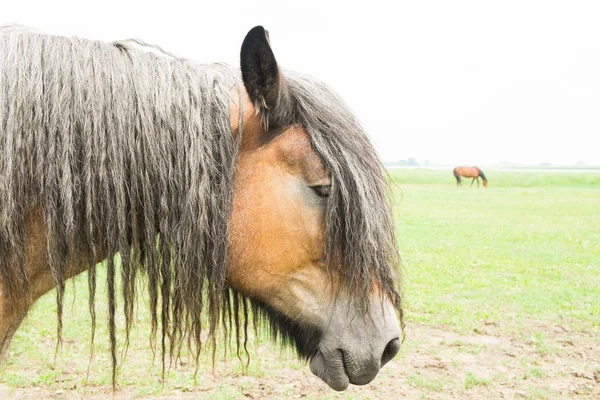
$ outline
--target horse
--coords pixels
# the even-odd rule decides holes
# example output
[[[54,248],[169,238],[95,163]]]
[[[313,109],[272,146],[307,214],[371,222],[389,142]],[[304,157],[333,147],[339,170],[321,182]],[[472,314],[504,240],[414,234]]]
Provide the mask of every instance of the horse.
[[[479,178],[481,177],[484,187],[488,187],[488,182],[486,177],[482,170],[475,166],[469,167],[464,166],[461,166],[454,168],[453,173],[456,179],[457,183],[457,187],[462,185],[462,181],[461,177],[472,178],[471,187],[476,180],[479,188]]]
[[[315,78],[279,68],[266,29],[257,25],[242,40],[239,68],[219,63],[200,65],[139,41],[102,42],[43,34],[19,27],[0,27],[0,316],[0,351],[3,355],[29,308],[44,294],[56,288],[57,316],[57,349],[61,342],[63,298],[66,281],[87,270],[92,347],[94,342],[97,269],[106,267],[109,339],[113,390],[117,379],[116,300],[121,299],[125,325],[123,345],[127,349],[140,279],[149,295],[152,347],[160,347],[163,367],[187,349],[197,362],[203,343],[213,347],[213,363],[217,340],[234,341],[246,351],[249,320],[268,330],[279,344],[290,344],[315,374],[335,391],[369,383],[398,352],[404,335],[398,251],[386,177],[380,158],[354,114],[331,88]],[[116,293],[116,274],[121,279],[121,294]]]

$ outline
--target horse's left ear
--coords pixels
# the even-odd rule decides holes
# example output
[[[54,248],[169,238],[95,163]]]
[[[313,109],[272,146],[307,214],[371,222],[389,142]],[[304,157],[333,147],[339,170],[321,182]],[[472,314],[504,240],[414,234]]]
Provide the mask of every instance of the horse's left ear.
[[[292,122],[292,110],[290,97],[286,87],[285,80],[278,67],[276,59],[270,46],[268,32],[261,26],[256,26],[248,32],[242,44],[240,57],[242,77],[247,92],[252,102],[260,115],[263,126],[266,130],[277,128]]]

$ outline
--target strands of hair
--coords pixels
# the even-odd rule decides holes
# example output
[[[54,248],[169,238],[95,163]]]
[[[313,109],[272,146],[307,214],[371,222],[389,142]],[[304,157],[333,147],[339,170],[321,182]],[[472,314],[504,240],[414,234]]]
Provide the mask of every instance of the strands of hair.
[[[236,150],[229,120],[229,90],[238,82],[234,71],[223,65],[198,65],[141,51],[122,43],[112,44],[31,33],[10,28],[0,34],[0,125],[3,156],[0,160],[0,188],[2,203],[0,211],[0,266],[11,300],[26,281],[24,262],[24,206],[40,204],[47,224],[49,262],[57,288],[59,339],[62,322],[62,300],[65,284],[65,268],[69,258],[77,254],[89,254],[90,309],[94,326],[95,262],[107,256],[109,320],[112,360],[116,364],[115,309],[115,266],[113,254],[120,252],[126,333],[132,324],[136,274],[142,270],[148,277],[153,338],[160,322],[163,363],[166,352],[166,337],[170,337],[172,353],[182,337],[190,336],[200,351],[200,312],[208,306],[210,336],[214,335],[223,301],[228,219],[231,207]]]
[[[117,358],[115,273],[115,253],[120,255],[123,310],[125,318],[125,349],[133,319],[137,279],[147,276],[153,343],[159,336],[164,374],[165,359],[178,357],[185,342],[197,362],[202,346],[202,312],[208,315],[208,340],[213,346],[213,357],[219,325],[226,341],[235,337],[238,357],[241,341],[246,349],[249,320],[253,318],[254,327],[269,324],[272,336],[295,346],[300,356],[307,357],[321,334],[312,328],[298,325],[262,304],[234,292],[225,282],[228,225],[231,212],[237,148],[229,120],[230,89],[239,83],[239,71],[220,64],[200,65],[170,56],[154,54],[124,42],[109,44],[100,42],[38,34],[24,28],[0,27],[0,252],[0,276],[10,299],[18,299],[18,292],[29,283],[24,263],[25,209],[40,204],[48,233],[47,254],[57,290],[59,343],[62,324],[62,306],[67,264],[79,255],[87,255],[93,342],[95,323],[96,262],[106,257],[111,351],[115,385]],[[402,317],[397,271],[399,260],[383,167],[357,120],[329,87],[311,78],[291,72],[285,72],[296,121],[305,126],[315,150],[322,158],[332,178],[332,190],[328,200],[326,223],[327,252],[331,266],[341,272],[349,292],[364,300],[375,280],[382,295],[391,297]]]
[[[402,320],[401,298],[397,288],[399,277],[397,267],[400,263],[397,248],[394,223],[388,197],[389,187],[382,163],[360,124],[352,112],[330,87],[308,76],[296,73],[285,72],[291,96],[296,109],[296,118],[306,130],[315,150],[321,157],[332,179],[332,188],[328,199],[326,223],[327,256],[340,255],[340,260],[329,260],[329,265],[337,266],[348,285],[348,289],[353,296],[363,300],[362,306],[368,310],[367,295],[373,282],[377,282],[382,295],[391,297],[396,306]]]

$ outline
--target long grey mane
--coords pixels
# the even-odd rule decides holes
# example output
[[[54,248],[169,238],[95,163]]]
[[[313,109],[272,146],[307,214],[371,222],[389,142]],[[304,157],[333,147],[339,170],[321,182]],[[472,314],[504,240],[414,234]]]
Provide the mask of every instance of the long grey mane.
[[[141,269],[148,277],[154,335],[161,315],[163,353],[166,332],[175,344],[181,336],[191,336],[200,345],[199,314],[206,304],[210,310],[212,334],[217,324],[223,297],[228,221],[231,207],[236,148],[229,120],[229,91],[237,82],[236,74],[225,65],[199,65],[138,50],[123,43],[113,44],[30,33],[22,29],[4,29],[0,36],[0,135],[2,154],[0,161],[0,270],[11,300],[27,282],[24,263],[24,212],[28,206],[41,205],[47,226],[49,263],[56,283],[60,331],[66,265],[77,254],[88,255],[90,304],[94,323],[95,265],[99,257],[120,252],[126,331],[132,322],[136,274]],[[115,284],[115,264],[112,256],[108,257],[109,322],[111,340],[114,344]],[[117,357],[113,345],[113,363]]]
[[[108,254],[107,268],[110,335],[114,378],[116,359],[115,313],[116,307],[114,254],[120,254],[123,307],[126,325],[125,347],[133,318],[137,278],[147,275],[153,339],[159,334],[164,366],[165,355],[177,355],[185,341],[198,359],[201,347],[202,311],[208,313],[209,337],[214,347],[217,325],[236,338],[239,353],[240,336],[246,341],[250,307],[254,308],[254,321],[271,318],[257,304],[230,290],[225,281],[228,224],[231,211],[237,149],[229,118],[230,89],[238,83],[239,71],[220,64],[205,65],[141,50],[125,42],[109,44],[100,42],[38,34],[21,28],[0,28],[0,255],[0,276],[10,299],[16,299],[21,289],[29,285],[24,263],[25,211],[40,205],[48,233],[47,254],[57,290],[59,339],[62,325],[62,304],[67,264],[83,254],[87,260],[93,333],[95,322],[96,261]],[[398,255],[386,180],[378,156],[354,116],[327,86],[311,78],[290,72],[286,75],[297,121],[306,128],[316,152],[321,156],[333,179],[327,214],[327,247],[331,265],[342,273],[351,292],[365,299],[375,280],[382,294],[392,297],[401,313],[397,275]],[[271,332],[285,340],[290,339],[273,324]]]

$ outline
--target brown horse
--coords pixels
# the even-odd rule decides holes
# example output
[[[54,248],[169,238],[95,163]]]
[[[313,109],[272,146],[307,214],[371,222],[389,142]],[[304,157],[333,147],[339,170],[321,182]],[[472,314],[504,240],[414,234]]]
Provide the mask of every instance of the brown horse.
[[[310,370],[335,390],[370,382],[399,349],[403,324],[397,272],[398,258],[394,226],[382,164],[356,118],[330,88],[313,78],[279,70],[265,30],[258,26],[248,33],[241,46],[241,72],[221,64],[201,65],[120,42],[112,44],[37,34],[21,28],[0,28],[0,302],[0,345],[3,353],[33,302],[56,287],[60,341],[65,281],[87,270],[93,335],[95,324],[96,263],[106,259],[108,291],[108,313],[114,386],[117,358],[115,274],[120,270],[127,343],[134,312],[137,281],[144,276],[150,300],[153,341],[158,334],[164,368],[166,358],[178,357],[183,344],[197,359],[202,343],[202,312],[208,315],[208,342],[215,346],[218,333],[245,345],[249,320],[266,323],[277,339],[295,346],[300,357],[310,360]]]
[[[476,180],[479,188],[479,178],[481,177],[484,187],[488,187],[488,182],[486,177],[482,170],[474,166],[470,167],[461,166],[454,168],[453,173],[455,177],[457,182],[457,186],[462,186],[462,182],[461,177],[472,178],[471,187]]]

